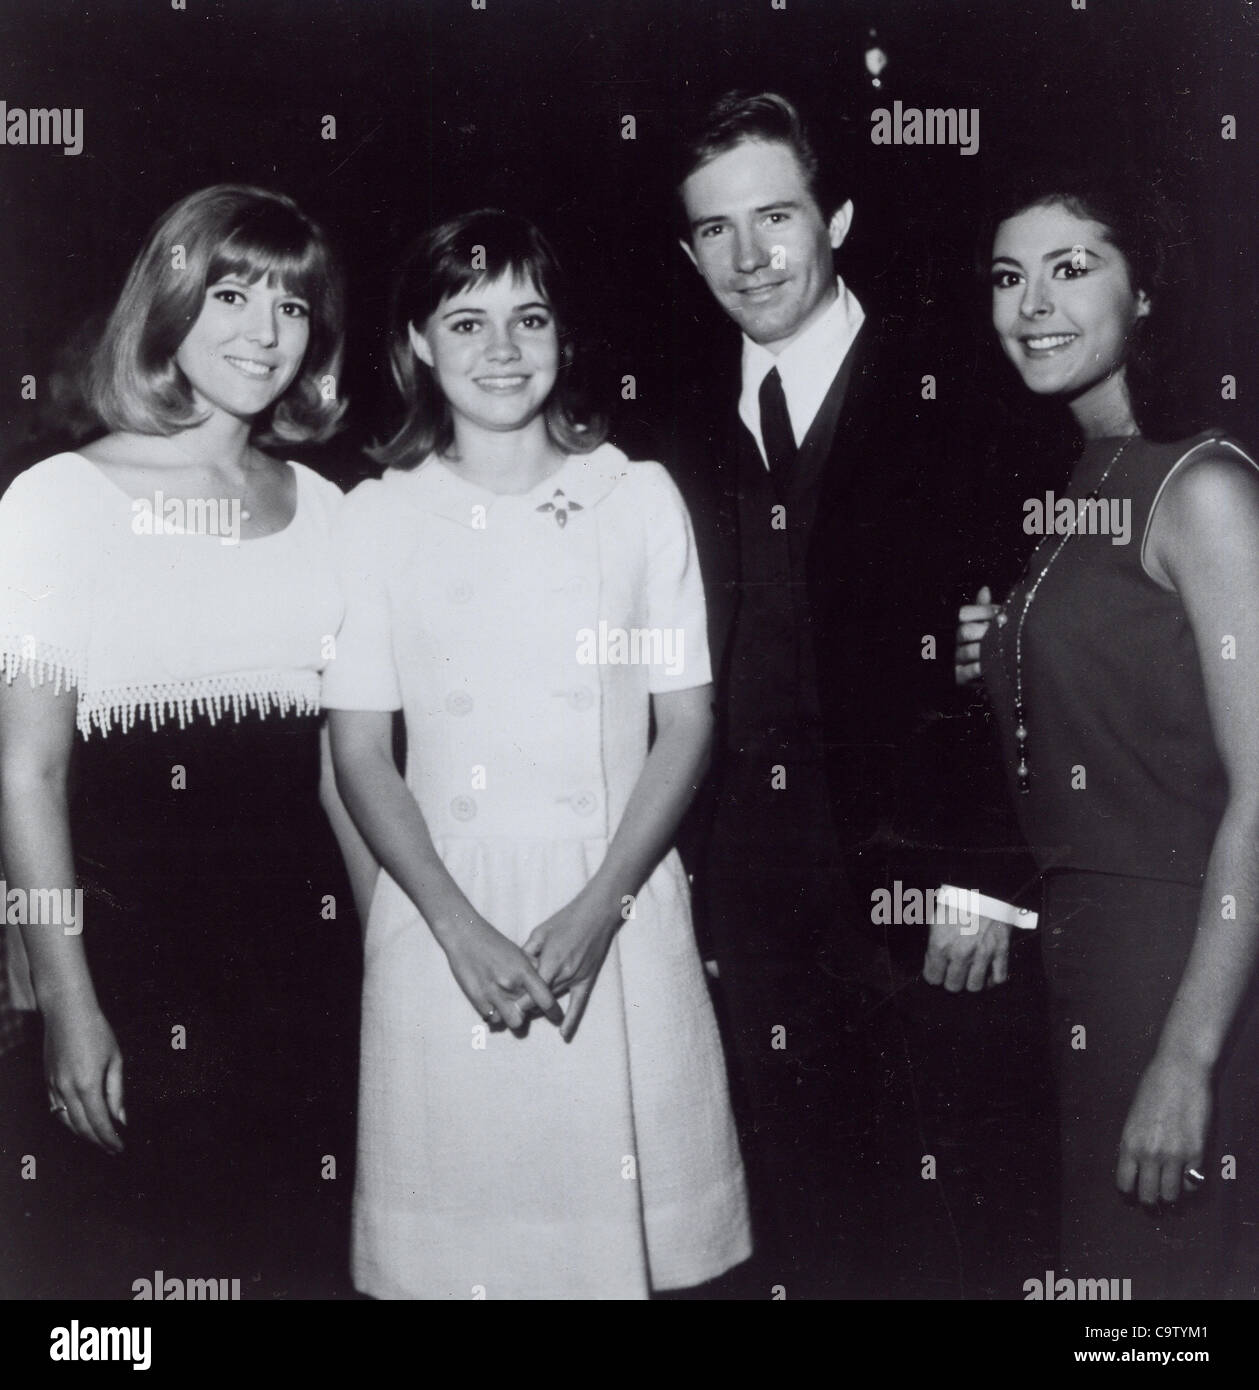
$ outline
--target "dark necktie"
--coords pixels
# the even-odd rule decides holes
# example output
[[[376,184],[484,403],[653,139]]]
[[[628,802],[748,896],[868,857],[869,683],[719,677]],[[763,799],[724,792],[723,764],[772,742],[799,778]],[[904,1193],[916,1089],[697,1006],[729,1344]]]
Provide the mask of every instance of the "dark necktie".
[[[789,476],[797,454],[797,450],[780,376],[777,369],[773,367],[763,380],[758,395],[762,439],[771,476],[781,485]]]

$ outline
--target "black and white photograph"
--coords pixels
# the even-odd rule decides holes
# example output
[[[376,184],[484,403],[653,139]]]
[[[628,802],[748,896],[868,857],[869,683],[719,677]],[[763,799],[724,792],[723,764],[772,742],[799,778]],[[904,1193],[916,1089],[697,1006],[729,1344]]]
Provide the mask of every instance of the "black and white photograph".
[[[189,1303],[313,1304],[296,1325],[391,1340],[407,1326],[368,1302],[837,1302],[844,1337],[1016,1338],[1048,1364],[1211,1361],[1211,1324],[1259,1292],[1259,3],[1223,0],[0,0],[0,1256],[6,1338],[38,1367],[75,1361],[184,1372],[211,1326]]]

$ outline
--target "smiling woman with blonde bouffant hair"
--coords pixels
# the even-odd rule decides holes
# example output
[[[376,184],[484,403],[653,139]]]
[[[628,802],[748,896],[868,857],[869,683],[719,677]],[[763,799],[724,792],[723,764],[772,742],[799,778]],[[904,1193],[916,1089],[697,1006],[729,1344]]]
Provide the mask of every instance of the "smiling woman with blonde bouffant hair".
[[[88,395],[110,433],[21,473],[0,502],[0,851],[11,887],[31,895],[52,885],[83,889],[76,931],[53,930],[33,915],[22,931],[33,1003],[44,1017],[44,1078],[54,1135],[30,1135],[30,1151],[57,1154],[37,1184],[60,1296],[131,1298],[134,1280],[162,1269],[183,1277],[238,1279],[249,1297],[345,1292],[345,1203],[351,1159],[358,932],[329,821],[342,838],[364,903],[375,873],[320,766],[319,681],[341,619],[342,599],[331,572],[331,531],[341,492],[309,467],[272,456],[262,445],[325,438],[345,409],[337,388],[344,309],[340,272],[323,233],[289,198],[260,189],[222,184],[184,197],[154,227],[132,269],[96,353]]]

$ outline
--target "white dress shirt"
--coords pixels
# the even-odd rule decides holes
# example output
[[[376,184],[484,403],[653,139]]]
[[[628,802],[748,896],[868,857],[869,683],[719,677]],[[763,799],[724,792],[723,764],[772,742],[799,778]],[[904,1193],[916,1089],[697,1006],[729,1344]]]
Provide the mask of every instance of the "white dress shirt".
[[[796,446],[802,444],[866,317],[861,305],[837,275],[837,297],[824,314],[776,354],[743,335],[742,388],[737,411],[754,438],[765,466],[769,467],[760,426],[759,389],[771,369],[778,367]],[[961,929],[963,935],[978,934],[979,925],[975,918],[982,915],[1014,926],[1035,928],[1038,915],[1000,900],[972,893],[964,900],[971,904],[973,916]],[[939,891],[957,896],[961,890],[945,887]]]
[[[837,275],[837,297],[825,312],[777,354],[743,336],[742,385],[738,413],[752,434],[768,469],[760,422],[759,389],[771,369],[777,366],[782,382],[788,413],[797,447],[802,443],[866,317],[861,305]]]

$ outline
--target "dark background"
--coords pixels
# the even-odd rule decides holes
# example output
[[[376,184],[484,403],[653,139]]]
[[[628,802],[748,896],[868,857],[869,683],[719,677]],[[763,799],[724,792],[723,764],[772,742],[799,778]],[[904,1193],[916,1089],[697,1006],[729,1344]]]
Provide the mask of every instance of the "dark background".
[[[889,300],[938,347],[941,391],[964,398],[978,460],[1001,438],[1020,468],[1031,406],[990,346],[986,295],[971,273],[979,211],[1001,168],[1029,147],[1077,147],[1147,166],[1189,214],[1179,255],[1197,277],[1181,358],[1219,423],[1259,447],[1259,259],[1254,250],[1259,213],[1259,0],[1072,0],[791,0],[779,11],[767,0],[489,0],[480,12],[467,0],[188,0],[182,12],[165,0],[0,0],[0,98],[12,108],[83,107],[85,151],[72,159],[53,148],[0,148],[0,489],[14,470],[74,441],[77,422],[55,392],[58,365],[113,300],[149,226],[177,197],[218,180],[250,181],[287,191],[332,231],[349,267],[351,320],[344,388],[351,401],[349,429],[310,458],[344,484],[368,469],[358,446],[390,424],[383,342],[386,290],[398,252],[429,221],[479,205],[501,205],[539,219],[575,273],[586,306],[592,380],[630,454],[678,461],[686,384],[738,340],[677,246],[669,142],[684,115],[732,86],[779,89],[799,102],[850,186],[857,212],[838,264],[864,303]],[[871,146],[869,111],[897,100],[916,106],[979,107],[980,149]],[[872,25],[890,62],[876,91],[862,61]],[[1007,485],[1018,540],[1032,466]],[[1219,378],[1237,376],[1238,400],[1219,400]],[[21,377],[37,377],[37,401],[21,400]],[[1223,115],[1236,116],[1238,139],[1220,140]],[[619,399],[623,375],[636,377],[637,400]],[[336,117],[337,140],[320,138],[324,116]],[[999,586],[1001,577],[982,554],[982,578]],[[624,116],[635,116],[636,140],[621,139]]]
[[[243,180],[284,189],[329,227],[346,256],[351,286],[350,341],[343,387],[351,399],[350,428],[321,461],[342,482],[364,470],[357,446],[390,423],[382,338],[388,280],[397,252],[430,220],[477,205],[502,205],[537,217],[574,270],[588,310],[591,379],[614,416],[614,437],[632,452],[670,458],[676,390],[732,335],[677,247],[669,175],[671,134],[688,109],[735,85],[784,90],[807,109],[823,145],[838,145],[856,202],[855,226],[838,264],[860,296],[894,293],[936,331],[949,388],[984,402],[1007,385],[985,330],[986,299],[969,270],[978,211],[1000,165],[1023,146],[1077,145],[1159,163],[1158,178],[1190,211],[1183,256],[1201,271],[1183,358],[1216,403],[1222,373],[1238,376],[1238,400],[1210,411],[1244,439],[1259,443],[1254,364],[1259,357],[1259,264],[1252,250],[1259,203],[1256,152],[1259,6],[1251,0],[1091,0],[1079,11],[1067,0],[824,0],[684,0],[489,0],[480,12],[467,0],[189,0],[180,12],[167,0],[0,0],[0,97],[12,107],[83,107],[84,153],[71,159],[54,148],[0,146],[0,478],[61,445],[75,429],[50,376],[73,335],[109,306],[150,224],[177,197],[216,180]],[[980,108],[980,153],[968,158],[952,147],[872,147],[869,111],[899,98],[908,105]],[[890,61],[876,92],[862,61],[872,25]],[[36,402],[21,401],[20,379],[30,372],[39,382]],[[1223,114],[1237,116],[1237,141],[1219,138]],[[635,375],[638,400],[620,401],[620,380]],[[321,139],[323,116],[336,116],[336,140]],[[623,115],[635,116],[637,139],[621,139]]]

